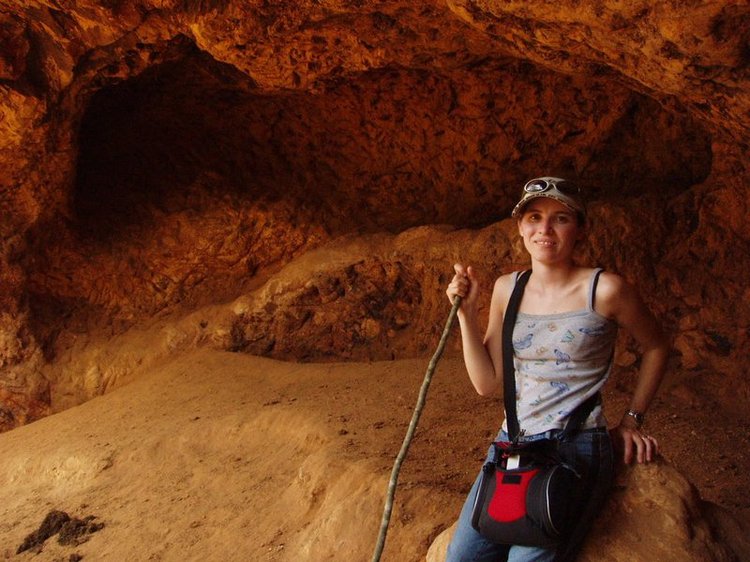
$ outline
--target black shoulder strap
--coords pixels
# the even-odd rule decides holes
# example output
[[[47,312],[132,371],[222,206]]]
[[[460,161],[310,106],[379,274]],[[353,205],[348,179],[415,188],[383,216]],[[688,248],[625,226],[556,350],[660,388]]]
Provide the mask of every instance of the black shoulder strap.
[[[600,276],[603,270],[599,268],[594,274],[593,278],[591,281],[590,289],[588,297],[588,305],[591,310],[594,310],[596,290],[597,288]]]
[[[512,442],[518,438],[520,431],[516,408],[516,396],[515,371],[513,357],[513,330],[524,289],[531,275],[531,269],[519,274],[505,311],[503,324],[502,347],[503,354],[504,402],[508,427],[508,433]]]
[[[502,339],[504,401],[508,433],[511,441],[515,441],[520,435],[520,426],[517,418],[516,397],[515,372],[512,337],[518,311],[525,287],[531,275],[531,270],[526,270],[518,276],[504,315]],[[572,412],[563,431],[558,437],[562,440],[577,432],[601,399],[600,393],[597,392],[582,403]],[[597,275],[595,281],[599,281]]]
[[[556,436],[561,441],[573,436],[580,428],[589,416],[601,399],[601,394],[597,392],[575,408],[568,419],[565,427],[561,433]]]

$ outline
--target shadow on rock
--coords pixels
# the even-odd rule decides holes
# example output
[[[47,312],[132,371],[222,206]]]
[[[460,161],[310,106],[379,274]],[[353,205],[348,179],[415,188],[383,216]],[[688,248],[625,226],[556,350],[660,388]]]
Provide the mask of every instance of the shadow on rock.
[[[62,511],[53,510],[47,514],[39,528],[27,536],[16,552],[17,554],[34,549],[39,552],[47,539],[59,533],[58,544],[76,546],[87,541],[89,535],[100,530],[104,527],[104,523],[95,523],[96,516],[88,516],[82,519],[75,518]]]

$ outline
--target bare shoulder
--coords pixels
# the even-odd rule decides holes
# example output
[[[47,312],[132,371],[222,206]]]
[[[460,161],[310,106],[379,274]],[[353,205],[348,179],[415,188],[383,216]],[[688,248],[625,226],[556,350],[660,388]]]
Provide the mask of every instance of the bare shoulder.
[[[610,272],[603,272],[600,276],[596,291],[595,308],[600,314],[610,318],[616,318],[621,315],[624,309],[632,307],[637,307],[641,305],[641,301],[636,289],[621,276]]]
[[[495,284],[495,289],[512,289],[515,281],[516,272],[512,272],[507,274],[502,275],[496,279]]]
[[[634,290],[633,288],[624,278],[617,274],[605,271],[602,271],[597,287],[597,296],[617,296],[623,291]]]
[[[516,271],[511,273],[502,275],[496,279],[493,291],[493,298],[495,295],[504,296],[506,301],[509,298],[515,284]]]
[[[600,276],[601,290],[597,289],[595,308],[597,312],[615,320],[619,325],[627,330],[636,339],[643,349],[650,349],[656,347],[660,347],[666,350],[669,345],[657,320],[645,304],[636,288],[618,275],[607,273]]]
[[[494,284],[492,296],[492,306],[497,308],[501,311],[504,311],[513,289],[515,282],[515,272],[503,275],[497,278]]]

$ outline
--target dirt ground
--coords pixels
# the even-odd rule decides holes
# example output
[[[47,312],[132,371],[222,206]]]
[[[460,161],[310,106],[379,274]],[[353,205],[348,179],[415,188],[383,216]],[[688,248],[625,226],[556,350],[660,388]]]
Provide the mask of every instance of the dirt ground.
[[[0,435],[0,559],[45,561],[68,560],[370,560],[375,543],[391,468],[408,425],[429,358],[375,363],[296,364],[219,351],[199,350],[162,364],[126,386],[74,408]],[[501,420],[501,397],[481,398],[472,391],[459,357],[449,353],[438,366],[419,427],[402,470],[383,560],[406,562],[422,560],[435,537],[455,520],[465,493]],[[649,430],[661,440],[664,456],[692,480],[704,498],[723,505],[734,514],[748,519],[750,499],[746,493],[749,443],[747,422],[727,419],[719,406],[686,391],[685,381],[668,381],[648,420]],[[81,519],[92,516],[102,527],[79,544],[60,545],[52,536],[38,548],[16,555],[16,549],[53,509]],[[605,397],[611,411],[620,412],[627,401],[626,384],[613,381]],[[699,399],[701,407],[686,405]]]

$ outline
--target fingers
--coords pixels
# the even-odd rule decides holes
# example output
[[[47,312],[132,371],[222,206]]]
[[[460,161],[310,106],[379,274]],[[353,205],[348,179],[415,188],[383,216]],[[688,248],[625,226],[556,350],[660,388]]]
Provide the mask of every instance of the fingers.
[[[629,439],[624,439],[624,463],[627,465],[631,463],[633,459],[633,451],[634,447],[633,445],[633,441]]]
[[[467,268],[460,264],[455,264],[454,269],[456,273],[450,283],[446,292],[451,300],[451,301],[457,296],[464,298],[468,295],[471,287],[471,279],[473,276],[473,270],[471,267]]]
[[[647,446],[646,440],[640,436],[634,436],[633,441],[636,447],[637,452],[636,455],[636,459],[639,464],[643,464],[646,458],[646,454]]]
[[[630,438],[625,440],[624,445],[624,463],[629,464],[634,458],[640,464],[651,462],[655,459],[658,452],[658,443],[656,439],[649,435],[636,433],[632,433]]]
[[[454,266],[455,274],[446,290],[449,300],[454,304],[456,297],[462,297],[461,305],[459,312],[465,314],[475,314],[476,312],[480,285],[475,275],[474,268],[457,263]]]
[[[655,458],[658,451],[658,443],[656,439],[649,435],[642,435],[641,437],[644,448],[644,462],[652,462]]]
[[[614,435],[619,436],[617,440],[622,447],[623,459],[626,465],[634,461],[640,464],[651,462],[656,459],[659,450],[658,445],[658,441],[653,437],[647,434],[628,428],[618,428]]]
[[[633,439],[637,448],[637,461],[641,464],[651,462],[653,461],[658,450],[658,444],[655,438],[645,434],[636,434]]]

